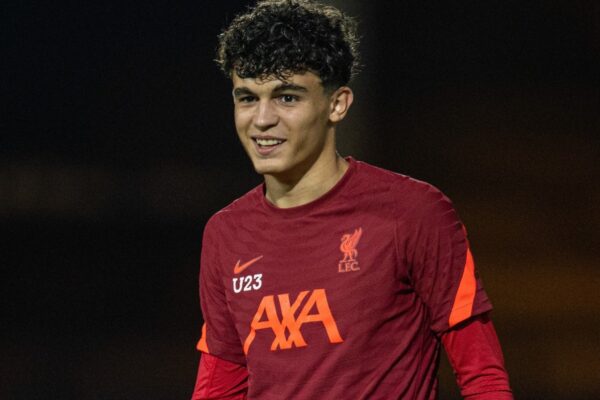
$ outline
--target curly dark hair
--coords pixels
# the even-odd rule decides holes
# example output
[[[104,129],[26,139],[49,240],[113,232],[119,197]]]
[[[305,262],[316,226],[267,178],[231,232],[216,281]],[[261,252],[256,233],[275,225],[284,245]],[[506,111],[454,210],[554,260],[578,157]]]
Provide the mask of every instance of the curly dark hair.
[[[245,13],[237,16],[226,30],[219,35],[219,43],[216,62],[224,73],[229,76],[234,72],[242,78],[265,78],[273,76],[284,81],[294,74],[309,71],[319,76],[324,87],[330,89],[346,85],[358,71],[358,40],[355,21],[334,7],[324,5],[311,0],[264,0],[259,2]]]

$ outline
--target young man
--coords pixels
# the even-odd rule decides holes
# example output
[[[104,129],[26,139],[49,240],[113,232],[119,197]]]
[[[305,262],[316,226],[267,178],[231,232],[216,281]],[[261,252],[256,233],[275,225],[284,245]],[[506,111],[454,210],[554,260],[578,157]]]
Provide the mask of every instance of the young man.
[[[487,314],[492,307],[476,275],[465,232],[449,200],[431,185],[336,154],[335,127],[346,115],[353,101],[353,92],[347,85],[357,66],[357,43],[354,22],[336,9],[305,0],[272,0],[259,2],[256,7],[237,17],[221,36],[217,62],[232,80],[236,130],[257,172],[263,175],[265,182],[211,217],[205,229],[200,267],[201,305],[205,322],[198,348],[202,353],[193,399],[432,399],[437,397],[437,371],[441,341],[450,357],[462,394],[469,399],[512,399],[496,334]]]

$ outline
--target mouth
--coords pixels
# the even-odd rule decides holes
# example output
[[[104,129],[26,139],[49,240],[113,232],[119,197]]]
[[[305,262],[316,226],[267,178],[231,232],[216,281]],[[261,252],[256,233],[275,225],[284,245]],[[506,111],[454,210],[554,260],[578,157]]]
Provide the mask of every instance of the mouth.
[[[252,137],[253,142],[255,143],[255,147],[258,153],[264,156],[268,155],[283,144],[287,140],[274,137]]]
[[[274,147],[281,144],[286,141],[284,139],[272,138],[265,138],[253,137],[252,140],[261,148],[265,148]]]

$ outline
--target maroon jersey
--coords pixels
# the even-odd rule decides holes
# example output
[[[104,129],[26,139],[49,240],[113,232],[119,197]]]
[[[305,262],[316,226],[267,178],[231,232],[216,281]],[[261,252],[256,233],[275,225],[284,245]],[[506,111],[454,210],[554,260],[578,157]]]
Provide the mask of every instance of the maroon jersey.
[[[308,204],[286,209],[276,208],[265,199],[263,186],[257,187],[212,217],[205,228],[201,264],[201,303],[205,324],[198,348],[223,359],[246,365],[249,373],[248,399],[429,399],[436,398],[439,334],[467,318],[491,310],[491,305],[476,275],[464,229],[450,202],[440,191],[425,183],[350,159],[350,165],[342,179],[325,195]]]

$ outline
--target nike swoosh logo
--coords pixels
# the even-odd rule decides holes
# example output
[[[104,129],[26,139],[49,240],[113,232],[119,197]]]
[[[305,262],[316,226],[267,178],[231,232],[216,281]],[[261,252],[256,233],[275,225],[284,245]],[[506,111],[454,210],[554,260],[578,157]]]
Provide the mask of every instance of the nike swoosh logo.
[[[238,274],[242,272],[247,268],[262,258],[263,258],[263,254],[241,265],[240,264],[240,260],[238,260],[234,268],[234,274]]]

